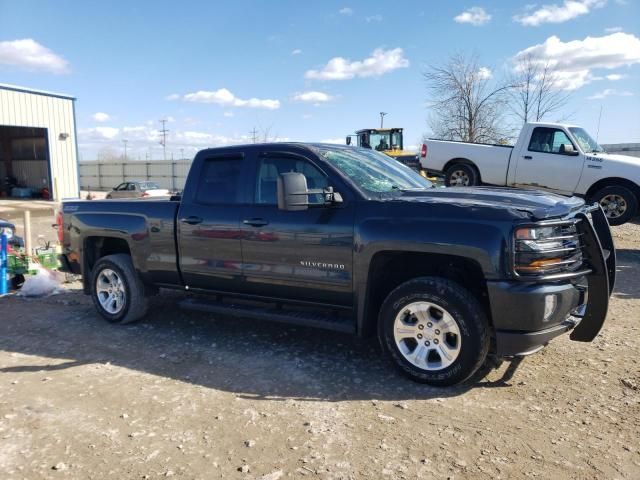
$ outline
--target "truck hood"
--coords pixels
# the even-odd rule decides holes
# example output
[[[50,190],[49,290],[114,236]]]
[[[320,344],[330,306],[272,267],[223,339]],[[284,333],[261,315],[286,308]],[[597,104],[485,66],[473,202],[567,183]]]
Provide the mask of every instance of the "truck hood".
[[[515,210],[525,213],[533,220],[541,220],[566,216],[579,209],[584,205],[584,201],[577,197],[566,197],[536,190],[529,190],[500,187],[452,187],[448,188],[437,188],[426,190],[404,191],[402,196],[398,200],[410,202],[420,202],[442,204],[453,204],[463,207],[475,208],[480,207],[486,207],[494,209]]]

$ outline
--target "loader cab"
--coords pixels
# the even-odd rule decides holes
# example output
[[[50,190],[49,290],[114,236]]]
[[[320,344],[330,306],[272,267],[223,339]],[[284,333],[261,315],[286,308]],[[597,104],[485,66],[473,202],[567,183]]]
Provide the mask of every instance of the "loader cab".
[[[357,146],[365,148],[370,148],[385,153],[395,152],[403,150],[403,128],[391,128],[389,129],[366,129],[358,130],[355,135],[357,142]],[[347,139],[347,145],[351,144],[351,135]]]

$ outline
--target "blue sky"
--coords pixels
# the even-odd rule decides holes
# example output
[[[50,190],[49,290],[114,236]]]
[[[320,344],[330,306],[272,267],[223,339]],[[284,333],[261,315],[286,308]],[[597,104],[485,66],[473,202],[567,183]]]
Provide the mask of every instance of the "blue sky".
[[[252,128],[276,138],[299,141],[338,140],[357,129],[378,125],[380,111],[389,112],[384,124],[406,128],[405,144],[414,144],[427,132],[428,96],[422,74],[426,65],[437,65],[454,53],[478,54],[481,63],[498,79],[512,68],[512,58],[527,49],[543,61],[552,60],[560,64],[565,86],[572,89],[571,101],[557,117],[566,116],[595,134],[601,106],[602,116],[599,138],[602,143],[640,142],[640,9],[638,0],[548,0],[536,5],[528,1],[406,1],[390,2],[358,1],[288,1],[180,2],[150,1],[108,2],[0,0],[0,82],[72,94],[78,98],[76,108],[82,159],[123,152],[123,138],[128,140],[129,156],[161,158],[157,119],[169,118],[168,152],[178,156],[182,147],[186,157],[202,147],[247,142]]]

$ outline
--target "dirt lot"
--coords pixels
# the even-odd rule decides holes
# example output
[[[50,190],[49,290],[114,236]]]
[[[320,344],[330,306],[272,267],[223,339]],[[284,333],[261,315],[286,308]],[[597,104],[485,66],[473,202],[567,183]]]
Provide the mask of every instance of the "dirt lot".
[[[89,299],[72,283],[63,294],[42,299],[27,300],[15,297],[0,299],[0,479],[62,478],[259,478],[275,480],[281,478],[640,478],[640,224],[615,228],[619,260],[619,280],[604,332],[591,344],[573,343],[563,336],[540,353],[523,361],[514,373],[507,363],[474,386],[451,389],[428,388],[401,378],[380,355],[377,343],[321,331],[213,317],[179,310],[174,293],[158,297],[146,322],[124,327],[111,326],[97,317]]]

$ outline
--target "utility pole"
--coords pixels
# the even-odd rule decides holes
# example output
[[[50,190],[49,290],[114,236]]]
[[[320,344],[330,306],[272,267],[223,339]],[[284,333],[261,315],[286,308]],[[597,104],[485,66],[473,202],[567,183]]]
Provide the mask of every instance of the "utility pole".
[[[388,115],[388,113],[386,112],[380,112],[380,116],[381,124],[380,128],[382,129],[383,127],[384,116]]]
[[[124,161],[127,162],[127,144],[128,140],[127,139],[123,139],[122,141],[124,145]]]
[[[184,158],[184,148],[180,148],[181,155],[180,158],[182,161]]]
[[[252,143],[257,143],[257,136],[258,132],[254,126],[252,130],[249,132],[252,136]]]
[[[166,129],[166,125],[167,121],[166,119],[163,119],[159,120],[162,125],[162,129],[160,131],[162,138],[160,142],[160,143],[163,147],[163,158],[166,162],[166,140],[169,130]]]

